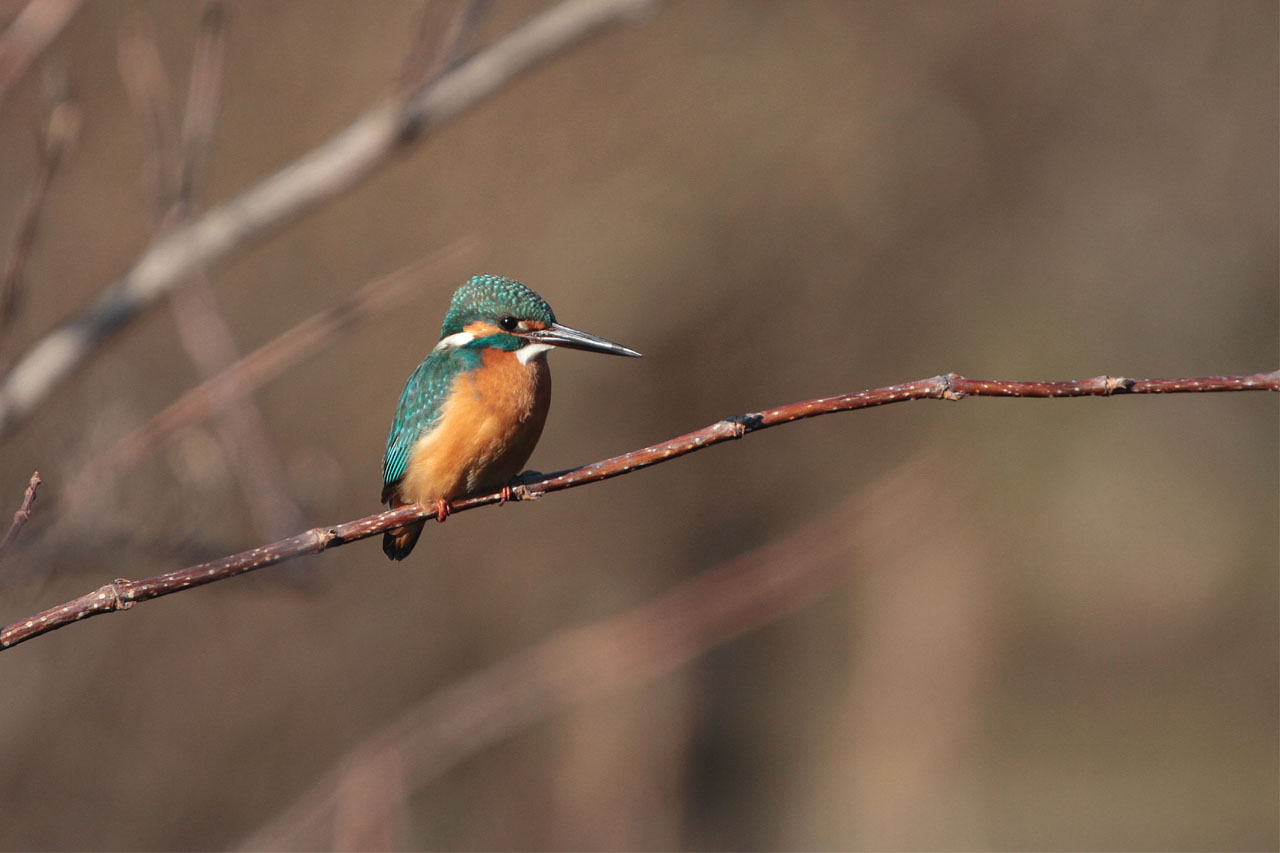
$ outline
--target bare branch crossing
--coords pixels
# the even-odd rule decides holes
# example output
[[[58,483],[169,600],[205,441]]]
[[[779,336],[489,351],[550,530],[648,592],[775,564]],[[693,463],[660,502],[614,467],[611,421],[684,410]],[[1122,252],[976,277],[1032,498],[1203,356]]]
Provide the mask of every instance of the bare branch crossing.
[[[513,500],[531,500],[546,494],[631,473],[759,430],[816,416],[920,399],[958,400],[968,396],[1039,398],[1251,391],[1280,391],[1280,370],[1252,375],[1149,379],[1103,376],[1077,381],[1009,381],[968,379],[955,373],[856,393],[799,402],[753,413],[729,417],[696,431],[645,448],[538,479],[511,490]],[[0,629],[0,651],[87,617],[132,607],[136,603],[235,576],[366,538],[437,514],[435,507],[407,506],[328,527],[315,528],[282,540],[210,562],[137,581],[119,579],[87,594]],[[503,494],[495,493],[452,502],[452,513],[503,502]]]

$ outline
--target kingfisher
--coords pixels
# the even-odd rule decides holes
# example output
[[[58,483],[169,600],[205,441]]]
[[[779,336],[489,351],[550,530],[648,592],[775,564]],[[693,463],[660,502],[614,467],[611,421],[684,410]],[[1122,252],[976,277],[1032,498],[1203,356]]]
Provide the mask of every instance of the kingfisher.
[[[500,490],[509,499],[512,480],[521,471],[541,435],[550,404],[551,384],[546,357],[551,348],[562,347],[636,358],[642,354],[620,344],[558,324],[551,308],[537,293],[514,279],[491,275],[476,275],[454,293],[437,344],[406,381],[387,440],[381,500],[391,509],[414,504],[434,508],[437,520],[443,522],[451,511],[450,501]],[[391,560],[402,560],[412,551],[423,529],[424,519],[384,533],[383,550]]]

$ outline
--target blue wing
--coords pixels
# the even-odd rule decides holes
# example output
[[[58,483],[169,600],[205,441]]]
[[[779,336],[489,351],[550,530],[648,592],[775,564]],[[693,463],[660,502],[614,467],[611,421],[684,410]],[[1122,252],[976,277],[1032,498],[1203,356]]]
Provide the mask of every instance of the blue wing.
[[[439,419],[441,411],[459,367],[452,348],[430,354],[416,369],[407,382],[400,398],[395,417],[387,439],[386,454],[384,458],[384,486],[389,487],[399,481],[405,474],[414,443],[431,430]]]

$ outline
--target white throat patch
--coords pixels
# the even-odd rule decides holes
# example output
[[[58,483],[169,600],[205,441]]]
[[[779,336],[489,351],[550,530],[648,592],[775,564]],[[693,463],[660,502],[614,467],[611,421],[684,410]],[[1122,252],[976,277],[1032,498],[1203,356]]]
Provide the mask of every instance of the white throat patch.
[[[536,358],[545,357],[545,353],[553,348],[553,346],[545,343],[531,343],[526,344],[515,351],[518,361],[523,365],[527,365]]]

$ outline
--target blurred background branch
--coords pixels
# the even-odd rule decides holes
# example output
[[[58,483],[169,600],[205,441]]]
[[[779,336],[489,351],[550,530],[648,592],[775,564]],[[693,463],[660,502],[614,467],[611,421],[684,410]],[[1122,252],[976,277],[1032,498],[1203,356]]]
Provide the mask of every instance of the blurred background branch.
[[[218,110],[226,37],[226,5],[218,0],[206,3],[198,29],[185,112],[179,122],[153,29],[140,20],[120,38],[120,72],[142,126],[152,209],[152,230],[157,239],[188,224],[198,208],[195,184],[208,150]],[[285,488],[284,469],[261,414],[253,400],[243,390],[233,388],[215,423],[215,433],[238,482],[245,502],[262,537],[282,537],[302,526],[303,514]],[[173,287],[170,302],[179,338],[189,357],[205,379],[226,370],[239,356],[233,332],[218,307],[216,296],[203,268],[193,270]]]
[[[30,0],[0,36],[0,108],[2,108],[15,83],[22,77],[36,59],[58,35],[82,5],[82,0]]]
[[[379,454],[404,379],[435,342],[447,294],[470,273],[518,276],[548,297],[569,323],[635,345],[648,355],[637,374],[607,360],[555,355],[556,405],[531,465],[546,472],[676,436],[645,450],[530,482],[528,495],[681,457],[641,476],[504,512],[461,514],[433,533],[410,565],[392,565],[372,545],[292,561],[292,571],[254,572],[134,616],[57,632],[0,659],[0,845],[8,849],[229,849],[257,830],[296,845],[345,849],[1278,849],[1280,425],[1277,394],[1161,395],[1267,386],[1276,375],[1014,384],[946,377],[722,419],[745,404],[813,398],[947,365],[986,376],[1092,376],[1115,364],[1140,377],[1230,373],[1280,363],[1280,43],[1277,5],[701,0],[693,4],[383,0],[374,16],[361,4],[278,1],[84,3],[18,76],[4,79],[0,147],[0,238],[13,242],[0,370],[52,352],[49,384],[6,429],[0,476],[10,515],[42,477],[28,521],[0,557],[5,620],[73,600],[64,615],[127,607],[172,569],[247,566],[324,545],[340,518],[351,536],[390,522],[378,509]],[[221,421],[241,399],[259,410],[283,470],[279,487],[316,530],[267,548]],[[820,417],[755,438],[732,452],[688,454],[787,418],[911,398],[1147,392],[1129,402],[879,407],[856,418]],[[168,310],[206,272],[218,298],[206,305],[234,334],[214,375],[205,375]],[[773,555],[719,603],[689,598],[691,612],[647,608],[711,568]],[[58,353],[59,327],[98,299],[128,332]],[[797,581],[810,547],[771,548],[831,519],[830,566]],[[527,55],[570,18],[579,46],[525,74]],[[877,499],[865,490],[911,458],[926,486]],[[18,18],[58,4],[0,0],[0,43]],[[491,94],[460,114],[444,95],[468,80]],[[642,606],[649,628],[594,635]],[[599,25],[655,8],[641,28]]]
[[[45,336],[16,360],[0,382],[0,436],[12,429],[62,380],[105,341],[160,296],[169,292],[196,270],[207,269],[253,241],[352,187],[389,159],[390,155],[502,87],[510,80],[608,24],[631,19],[652,6],[652,0],[567,0],[539,14],[409,99],[394,97],[380,102],[338,134],[232,200],[210,210],[194,222],[158,239],[119,280],[110,285],[86,312]]]
[[[963,499],[938,483],[945,462],[931,454],[922,454],[866,485],[840,504],[784,536],[709,569],[625,613],[591,624],[562,630],[538,644],[430,694],[379,731],[354,746],[287,809],[238,845],[240,850],[391,849],[404,845],[397,833],[405,797],[485,747],[561,710],[650,682],[725,643],[809,605],[855,573],[875,567],[862,553],[927,527],[937,536],[948,537]],[[379,847],[379,838],[393,842]]]
[[[6,334],[17,313],[22,297],[27,260],[37,238],[40,215],[58,167],[74,145],[80,130],[80,113],[70,94],[70,82],[64,69],[52,65],[44,76],[42,91],[46,105],[46,117],[38,131],[37,158],[31,185],[18,216],[17,224],[8,246],[0,276],[0,344],[6,340]]]
[[[223,64],[226,52],[227,8],[221,0],[206,2],[197,33],[186,107],[180,122],[153,29],[140,20],[122,36],[119,52],[120,72],[142,126],[152,207],[152,231],[157,240],[189,224],[199,207],[195,186],[209,149],[219,107]],[[261,537],[280,538],[303,526],[303,513],[287,490],[284,466],[260,410],[247,391],[224,382],[219,388],[226,394],[214,431]],[[235,336],[218,305],[217,298],[204,267],[194,269],[172,287],[170,303],[179,339],[203,380],[224,373],[240,356]]]
[[[439,79],[444,72],[453,67],[468,48],[477,29],[491,7],[491,0],[462,0],[449,15],[445,3],[430,3],[422,14],[417,36],[402,64],[398,86],[401,97],[409,101]]]
[[[87,462],[64,489],[61,501],[62,512],[74,512],[83,498],[92,491],[110,490],[119,477],[184,428],[218,415],[241,396],[252,393],[306,359],[332,345],[338,337],[349,334],[373,318],[402,306],[411,293],[464,268],[463,262],[475,257],[481,241],[475,236],[462,237],[438,251],[364,284],[339,304],[313,314],[190,389],[115,442],[108,450]]]

